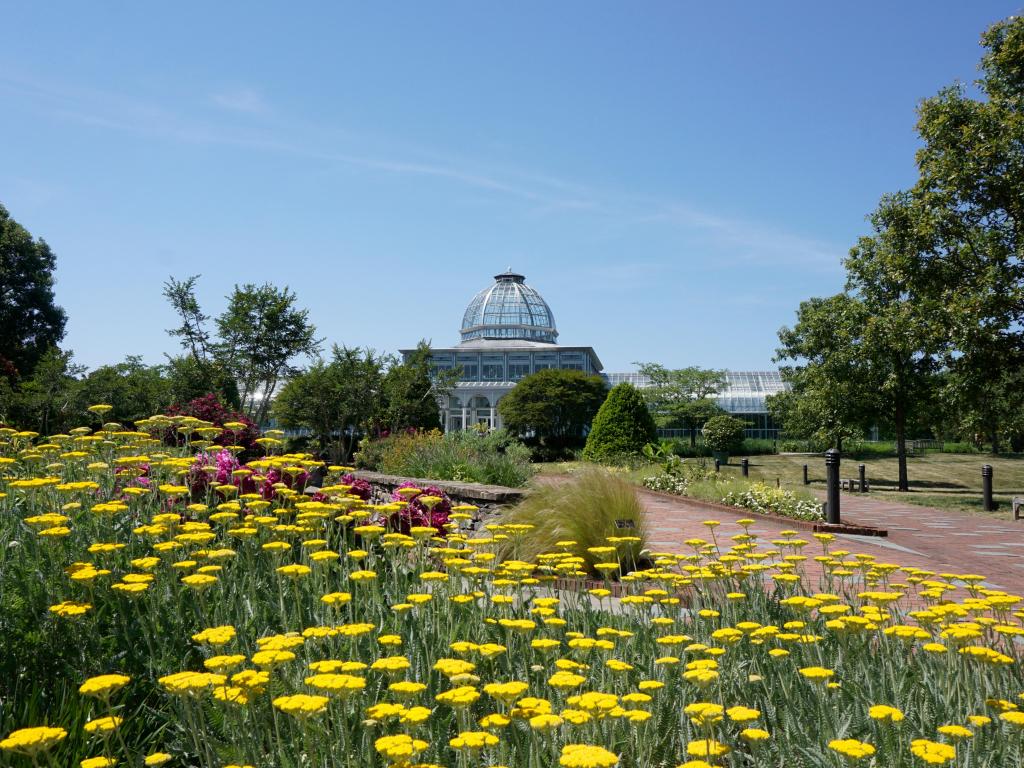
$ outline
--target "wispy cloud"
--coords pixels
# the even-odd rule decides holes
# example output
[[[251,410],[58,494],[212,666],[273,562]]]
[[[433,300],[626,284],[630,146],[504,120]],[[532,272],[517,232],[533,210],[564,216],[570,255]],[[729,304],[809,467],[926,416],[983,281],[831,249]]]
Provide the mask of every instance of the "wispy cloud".
[[[819,239],[788,231],[760,222],[712,213],[687,203],[677,201],[659,205],[642,219],[649,222],[660,222],[700,235],[731,256],[726,263],[744,262],[751,265],[761,263],[798,265],[828,271],[837,270],[845,251],[839,246]]]
[[[669,226],[711,253],[709,261],[723,269],[738,265],[779,264],[799,265],[817,271],[837,271],[844,249],[831,243],[749,219],[710,211],[682,200],[642,196],[623,189],[601,188],[545,173],[501,166],[473,159],[446,157],[415,149],[398,152],[386,149],[369,152],[368,143],[380,144],[379,136],[371,142],[346,133],[340,140],[335,132],[280,115],[251,126],[239,126],[115,93],[57,85],[4,74],[0,76],[0,90],[34,101],[39,109],[55,117],[99,129],[116,130],[173,142],[220,144],[247,150],[288,155],[390,175],[434,179],[529,203],[526,214],[536,217],[564,215],[596,215],[622,237],[631,237],[631,231],[655,224]],[[207,99],[224,111],[270,115],[270,107],[258,89],[247,86],[211,94]]]
[[[264,114],[270,112],[270,107],[263,95],[256,89],[249,87],[241,87],[212,94],[210,98],[215,105],[226,110],[254,114]]]

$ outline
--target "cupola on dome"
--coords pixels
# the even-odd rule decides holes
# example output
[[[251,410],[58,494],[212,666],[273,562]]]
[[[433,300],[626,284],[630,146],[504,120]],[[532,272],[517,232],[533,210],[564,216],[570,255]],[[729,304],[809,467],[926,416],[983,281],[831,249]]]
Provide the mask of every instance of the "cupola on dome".
[[[493,284],[477,293],[466,308],[462,322],[461,335],[463,342],[479,339],[527,340],[536,342],[555,343],[558,334],[550,307],[536,290],[526,285],[524,276],[508,270],[495,276]]]

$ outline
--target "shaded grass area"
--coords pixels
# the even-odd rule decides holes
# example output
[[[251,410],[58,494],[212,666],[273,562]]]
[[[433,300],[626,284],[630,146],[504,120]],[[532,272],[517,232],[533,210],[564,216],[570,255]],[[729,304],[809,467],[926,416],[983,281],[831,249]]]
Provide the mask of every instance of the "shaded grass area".
[[[1024,455],[995,456],[976,454],[950,454],[934,452],[920,457],[908,458],[908,473],[911,491],[905,493],[897,492],[898,464],[895,457],[878,457],[843,460],[840,467],[840,478],[857,478],[859,464],[864,463],[872,497],[954,511],[986,515],[1004,519],[1008,517],[1013,496],[1024,496]],[[748,456],[750,477],[791,489],[825,490],[825,459],[819,455],[797,456]],[[1000,508],[995,513],[987,513],[982,509],[981,466],[987,463],[993,466],[994,494]],[[734,457],[723,471],[740,473],[740,457]],[[810,485],[803,486],[802,466],[808,464]]]
[[[1008,519],[1011,515],[1011,503],[1014,496],[1024,496],[1024,455],[955,454],[930,452],[923,456],[908,458],[909,493],[897,492],[898,466],[895,456],[843,458],[840,474],[841,478],[857,478],[859,464],[865,464],[871,497],[959,512]],[[823,455],[756,455],[748,457],[750,480],[761,481],[800,493],[825,490],[825,467]],[[982,510],[981,465],[987,463],[993,466],[994,497],[999,506],[995,513]],[[639,486],[643,477],[660,472],[660,465],[647,464],[631,468],[618,468],[614,472]],[[560,474],[577,471],[586,465],[579,461],[536,465],[540,474]],[[730,462],[721,471],[739,478],[741,456],[730,457]],[[804,486],[802,479],[802,466],[808,464],[810,485]]]

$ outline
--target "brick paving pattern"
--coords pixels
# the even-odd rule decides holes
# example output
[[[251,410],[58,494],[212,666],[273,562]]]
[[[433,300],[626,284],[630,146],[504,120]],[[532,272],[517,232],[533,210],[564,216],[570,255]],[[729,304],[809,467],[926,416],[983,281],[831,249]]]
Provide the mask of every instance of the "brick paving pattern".
[[[838,534],[832,548],[873,555],[881,562],[921,568],[941,573],[974,573],[986,576],[984,586],[1024,595],[1024,522],[1002,521],[992,518],[949,513],[930,508],[874,499],[869,496],[844,493],[840,502],[843,522],[885,528],[890,533],[887,538]],[[715,530],[720,543],[728,544],[728,537],[743,532],[735,521],[750,516],[743,512],[708,508],[681,497],[673,498],[637,490],[644,506],[650,546],[653,551],[681,552],[691,550],[682,542],[691,538],[710,539],[709,530],[701,521],[713,519],[723,524]],[[810,539],[811,531],[795,528],[791,521],[756,517],[750,532],[765,540],[778,539],[782,530],[797,529],[801,538]],[[813,578],[821,569],[812,557],[820,552],[815,542],[803,552],[811,558],[804,565]]]

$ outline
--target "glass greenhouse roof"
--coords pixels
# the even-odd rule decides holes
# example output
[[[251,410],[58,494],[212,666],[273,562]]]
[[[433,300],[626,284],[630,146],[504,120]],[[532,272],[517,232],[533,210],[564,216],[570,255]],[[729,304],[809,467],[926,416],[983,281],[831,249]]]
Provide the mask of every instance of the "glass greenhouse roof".
[[[463,318],[461,336],[463,341],[478,339],[517,339],[551,343],[555,343],[558,334],[551,309],[537,291],[525,284],[525,276],[508,271],[495,276],[494,284],[477,293],[468,305]]]
[[[765,400],[766,396],[783,392],[787,388],[778,370],[772,371],[725,371],[726,384],[713,398],[726,412],[737,414],[753,414],[766,412],[767,408]],[[650,380],[646,375],[636,372],[604,373],[605,378],[611,386],[621,383],[629,383],[641,388],[650,386]]]

